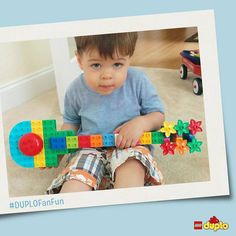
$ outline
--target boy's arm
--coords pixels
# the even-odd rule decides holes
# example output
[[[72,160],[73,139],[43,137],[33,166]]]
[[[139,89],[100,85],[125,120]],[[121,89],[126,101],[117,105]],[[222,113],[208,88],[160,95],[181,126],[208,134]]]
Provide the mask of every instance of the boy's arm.
[[[76,124],[63,123],[62,128],[61,126],[61,130],[74,130],[76,136],[78,130],[80,126]]]
[[[143,133],[146,132],[154,130],[159,130],[161,127],[164,121],[165,117],[163,113],[159,112],[153,112],[148,114],[141,116],[136,117],[120,126],[113,132],[115,133],[119,133],[116,140],[116,146],[121,149],[136,146],[138,141]]]
[[[159,130],[163,124],[165,117],[163,113],[159,112],[153,112],[140,117],[143,119],[143,124],[144,132],[147,132],[155,130]]]

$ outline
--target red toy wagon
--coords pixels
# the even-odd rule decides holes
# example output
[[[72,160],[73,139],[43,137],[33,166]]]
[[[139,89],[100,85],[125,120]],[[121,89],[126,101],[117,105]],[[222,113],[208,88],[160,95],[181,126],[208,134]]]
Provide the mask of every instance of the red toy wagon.
[[[193,86],[193,93],[197,95],[201,95],[203,91],[201,75],[201,71],[200,58],[199,50],[183,50],[180,54],[182,57],[182,64],[180,68],[180,78],[184,80],[187,79],[188,75],[188,71],[190,71],[195,74],[199,76],[200,77],[194,78],[192,86]]]

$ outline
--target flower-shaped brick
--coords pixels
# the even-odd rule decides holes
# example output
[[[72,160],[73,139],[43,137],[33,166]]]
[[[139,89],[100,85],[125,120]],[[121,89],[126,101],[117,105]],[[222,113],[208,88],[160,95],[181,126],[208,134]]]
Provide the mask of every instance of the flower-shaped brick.
[[[189,127],[188,127],[191,133],[191,134],[195,135],[197,132],[201,132],[202,130],[201,126],[202,122],[200,121],[196,121],[192,119],[190,121]]]
[[[176,150],[180,153],[178,154],[183,155],[185,151],[189,150],[189,147],[187,145],[187,140],[183,140],[183,138],[181,137],[177,137],[176,140]]]
[[[169,122],[165,121],[162,128],[161,127],[160,132],[164,133],[166,137],[170,137],[171,134],[175,134],[176,132],[176,130],[174,128],[175,125],[174,122]]]
[[[171,143],[169,138],[165,138],[164,141],[164,143],[160,145],[161,149],[163,149],[163,155],[165,155],[169,154],[174,155],[174,151],[176,147],[176,144],[175,143]]]
[[[191,140],[193,141],[186,144],[188,145],[190,149],[190,153],[192,153],[196,151],[197,152],[201,152],[201,150],[200,146],[202,145],[202,141],[197,141],[197,140],[195,137]]]
[[[187,134],[189,133],[189,128],[188,130],[189,124],[189,122],[183,122],[182,120],[178,120],[177,125],[174,126],[174,127],[177,132],[179,136],[180,134],[180,136],[184,134],[184,133]]]

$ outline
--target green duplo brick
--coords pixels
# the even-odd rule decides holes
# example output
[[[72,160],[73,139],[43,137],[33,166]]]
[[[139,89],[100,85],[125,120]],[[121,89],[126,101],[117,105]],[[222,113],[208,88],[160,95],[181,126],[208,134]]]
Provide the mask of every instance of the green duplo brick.
[[[66,132],[64,131],[58,131],[57,134],[56,132],[54,137],[66,137]]]
[[[74,153],[79,150],[78,148],[76,149],[68,149],[69,154],[70,153]]]
[[[64,149],[62,150],[54,150],[57,155],[64,155],[69,153],[69,150],[68,149]]]
[[[47,132],[45,133],[44,134],[44,138],[50,139],[52,137],[56,137],[56,132]]]
[[[75,136],[75,132],[72,130],[66,130],[65,133],[66,131],[66,136]]]
[[[46,127],[54,127],[55,130],[56,126],[56,120],[43,120],[43,125]]]
[[[55,135],[55,132],[50,132],[52,133],[44,133],[44,146],[45,152],[52,153],[50,152],[54,150],[51,150],[50,145],[50,139],[51,137],[55,137],[56,133]]]
[[[44,134],[46,134],[52,132],[56,132],[56,121],[54,120],[44,120],[42,121],[43,123],[43,130]]]
[[[50,152],[51,150],[50,145],[49,138],[45,138],[44,136],[44,146],[45,152]]]
[[[152,144],[162,144],[164,141],[164,134],[160,132],[152,132]]]
[[[46,166],[49,167],[54,167],[58,166],[59,163],[57,154],[47,154],[46,157],[47,155],[46,162]]]
[[[74,131],[72,130],[69,130],[65,131],[57,131],[56,135],[53,137],[64,137],[71,136],[75,136],[74,133]]]
[[[58,155],[63,155],[75,152],[78,148],[78,140],[77,143],[77,147],[76,144],[72,142],[71,144],[73,145],[70,147],[74,149],[56,150],[52,150],[50,147],[50,138],[57,137],[62,137],[73,136],[75,135],[73,130],[57,131],[56,128],[56,121],[54,120],[42,120],[43,124],[44,140],[44,146],[46,158],[46,165],[47,167],[51,167],[58,166],[59,160]],[[76,135],[77,139],[79,138]]]
[[[53,150],[49,148],[47,148],[46,150],[45,148],[45,153],[46,157],[48,155],[56,155],[57,153],[57,151],[55,150]]]

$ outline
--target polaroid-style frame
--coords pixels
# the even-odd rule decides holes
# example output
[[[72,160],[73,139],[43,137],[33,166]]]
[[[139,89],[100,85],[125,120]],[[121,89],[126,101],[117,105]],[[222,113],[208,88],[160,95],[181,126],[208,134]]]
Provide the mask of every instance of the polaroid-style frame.
[[[0,152],[1,156],[0,163],[0,214],[61,209],[116,204],[133,203],[151,201],[156,201],[214,196],[229,195],[227,166],[224,133],[218,63],[214,14],[212,10],[200,11],[185,12],[140,16],[90,20],[60,23],[10,27],[0,28],[0,43],[33,40],[63,38],[73,37],[76,35],[88,35],[112,33],[138,31],[156,30],[189,27],[198,27],[198,38],[200,43],[202,78],[203,76],[205,119],[206,133],[207,137],[208,153],[210,172],[210,181],[146,187],[122,189],[63,194],[55,195],[46,195],[18,197],[9,197],[5,152],[2,115],[0,117]],[[0,113],[3,113],[0,106]]]

